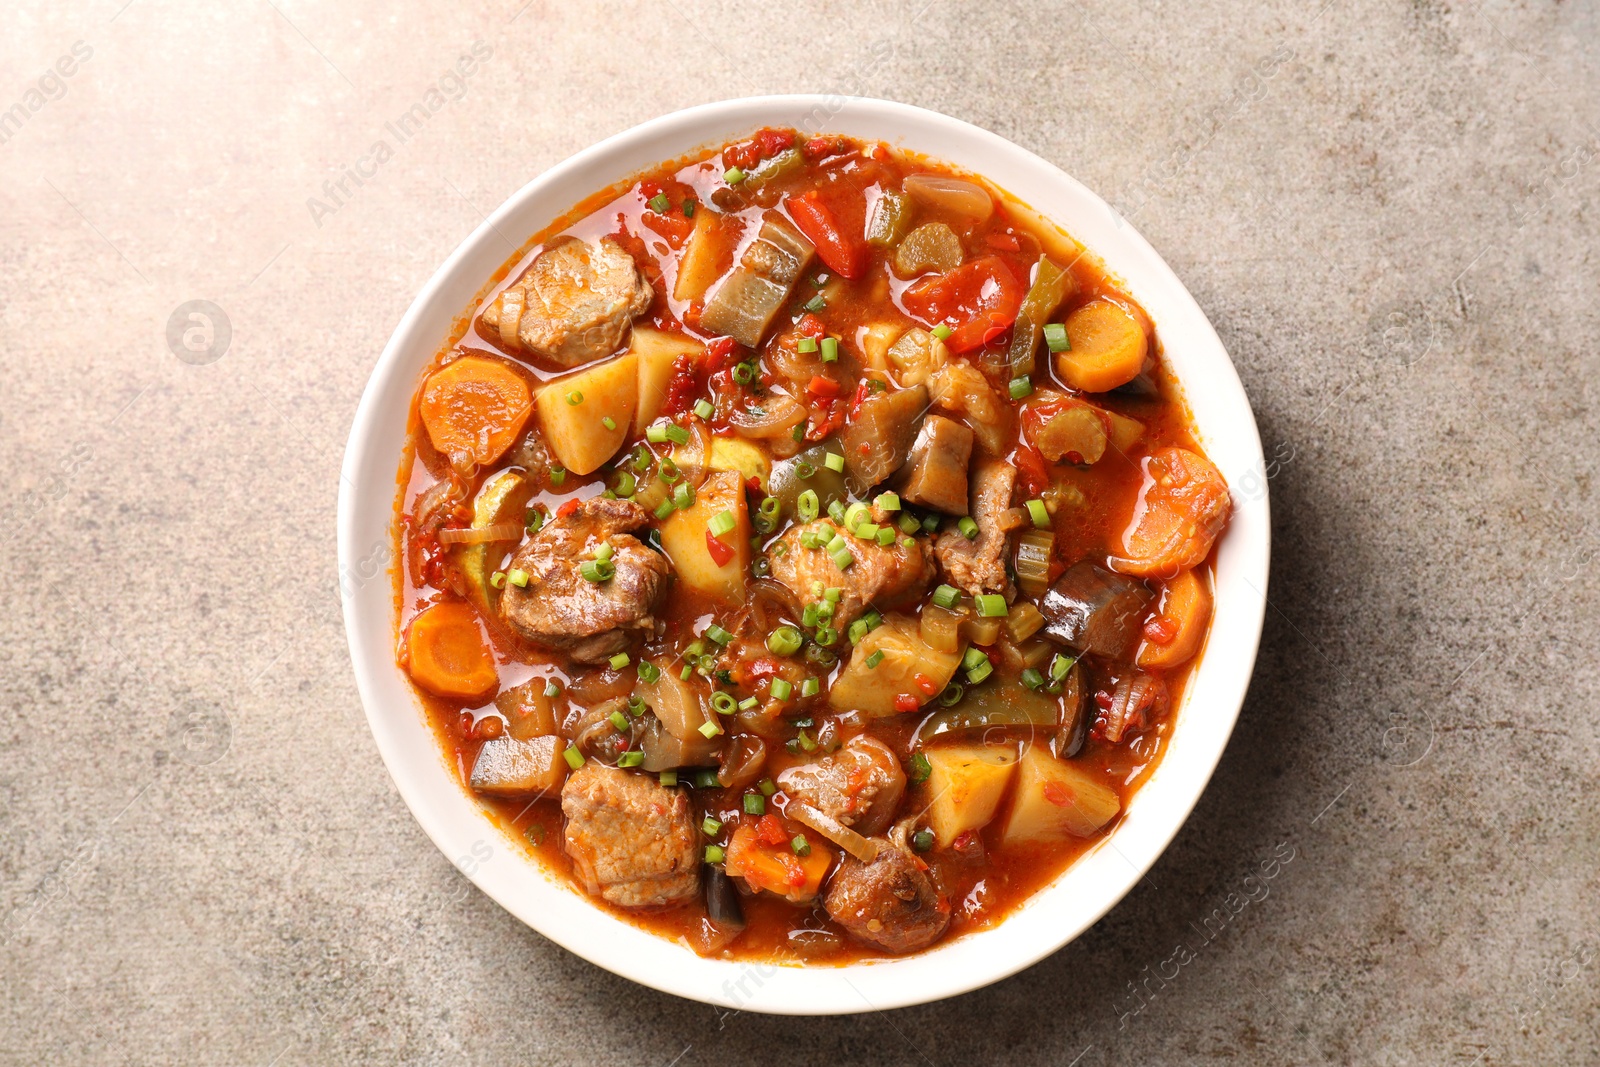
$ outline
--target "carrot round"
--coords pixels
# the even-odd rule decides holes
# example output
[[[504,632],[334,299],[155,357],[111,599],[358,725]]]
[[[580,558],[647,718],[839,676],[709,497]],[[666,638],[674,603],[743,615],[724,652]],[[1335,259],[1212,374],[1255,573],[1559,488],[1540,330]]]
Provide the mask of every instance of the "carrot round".
[[[1199,651],[1212,611],[1212,596],[1204,581],[1193,569],[1183,571],[1166,583],[1159,609],[1159,615],[1164,621],[1163,628],[1173,636],[1163,645],[1152,639],[1148,631],[1136,654],[1136,663],[1142,668],[1169,669],[1188,661]]]
[[[497,688],[499,680],[494,660],[479,628],[475,612],[464,602],[452,601],[434,604],[417,615],[410,623],[407,633],[408,668],[412,678],[421,687],[439,696],[459,700],[473,700],[487,697]]]
[[[1069,347],[1056,355],[1057,372],[1068,386],[1086,392],[1105,392],[1129,382],[1141,372],[1148,349],[1146,332],[1133,314],[1114,302],[1101,298],[1080,306],[1067,316],[1065,324]]]
[[[455,460],[462,457],[481,466],[493,463],[514,443],[531,410],[531,392],[525,380],[503,363],[486,357],[466,356],[445,365],[430,376],[421,393],[420,416],[434,448]]]
[[[1180,571],[1194,567],[1203,561],[1231,515],[1231,500],[1225,478],[1205,457],[1184,448],[1164,446],[1142,460],[1144,480],[1134,508],[1132,520],[1122,536],[1122,555],[1110,557],[1109,564],[1117,571],[1142,577],[1175,578]]]

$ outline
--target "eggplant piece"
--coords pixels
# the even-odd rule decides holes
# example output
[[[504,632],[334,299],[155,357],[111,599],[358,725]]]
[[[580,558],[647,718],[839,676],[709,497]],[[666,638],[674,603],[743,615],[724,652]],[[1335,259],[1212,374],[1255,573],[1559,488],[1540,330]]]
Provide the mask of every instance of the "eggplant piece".
[[[1039,607],[1046,620],[1044,631],[1049,637],[1082,653],[1092,653],[1115,659],[1126,659],[1131,652],[1143,621],[1155,594],[1140,581],[1108,570],[1089,560],[1083,560],[1068,568],[1041,599]]]
[[[557,792],[565,778],[567,764],[562,755],[567,743],[553,734],[525,739],[503,736],[486,741],[480,749],[472,769],[470,783],[474,791],[490,795],[515,798],[528,798]]]
[[[1075,662],[1063,682],[1062,705],[1062,724],[1052,744],[1053,753],[1062,758],[1074,758],[1082,751],[1093,716],[1090,709],[1089,689],[1082,664]]]
[[[861,495],[889,478],[906,462],[922,419],[929,407],[929,394],[924,386],[919,385],[891,393],[877,394],[862,403],[841,436],[848,485],[854,494]]]
[[[711,294],[701,317],[702,328],[710,333],[728,336],[748,348],[757,348],[773,318],[786,300],[794,284],[809,265],[815,253],[814,247],[779,211],[768,210],[756,240],[749,245],[738,264]]]
[[[914,744],[920,746],[943,734],[960,734],[1007,728],[1040,732],[1055,731],[1062,722],[1060,702],[1052,696],[1028,688],[1017,681],[1005,678],[992,685],[972,688],[957,707],[928,715],[919,726],[914,737]]]
[[[774,464],[768,480],[768,494],[781,500],[784,514],[795,514],[798,498],[807,490],[815,492],[819,501],[819,514],[825,514],[828,507],[835,499],[849,503],[845,475],[825,466],[828,453],[838,454],[843,449],[837,440],[829,439],[808,448],[795,457]]]
[[[747,925],[737,893],[731,880],[721,865],[712,864],[705,867],[703,880],[704,898],[707,915],[711,922],[721,928],[742,931]]]
[[[902,500],[949,514],[964,515],[968,512],[968,470],[974,438],[971,428],[939,415],[929,415],[924,421],[912,446],[899,480],[899,494]]]

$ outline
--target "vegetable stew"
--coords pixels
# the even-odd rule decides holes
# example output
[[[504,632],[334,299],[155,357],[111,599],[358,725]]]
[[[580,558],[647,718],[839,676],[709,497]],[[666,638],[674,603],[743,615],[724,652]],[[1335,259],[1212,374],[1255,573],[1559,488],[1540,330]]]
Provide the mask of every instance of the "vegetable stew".
[[[1228,485],[1196,444],[1149,317],[1088,252],[1037,214],[980,179],[878,144],[767,129],[600,192],[537,236],[490,281],[417,386],[396,511],[398,653],[457,776],[510,835],[601,906],[706,955],[826,964],[911,953],[996,922],[1107,834],[1161,756],[1185,680],[1204,647],[1212,610],[1211,556],[1231,514]]]

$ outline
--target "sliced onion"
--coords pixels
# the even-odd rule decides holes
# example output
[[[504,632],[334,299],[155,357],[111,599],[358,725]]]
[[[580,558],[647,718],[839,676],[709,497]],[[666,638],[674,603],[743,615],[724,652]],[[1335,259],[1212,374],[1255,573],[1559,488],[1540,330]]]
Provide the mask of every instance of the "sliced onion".
[[[704,481],[708,473],[712,447],[712,438],[709,430],[703,420],[692,420],[690,442],[674,453],[673,459],[687,483],[694,489],[698,489]]]
[[[904,192],[914,199],[936,207],[941,207],[971,217],[980,222],[987,220],[994,212],[994,202],[988,191],[974,182],[946,176],[929,174],[916,174],[905,178],[902,187]]]
[[[501,340],[508,347],[516,349],[521,347],[519,332],[520,321],[524,313],[525,291],[519,288],[512,287],[505,290],[501,295],[501,307],[498,321]]]
[[[476,527],[460,529],[440,529],[437,536],[440,544],[479,544],[500,541],[520,540],[525,528],[522,524],[513,523],[499,523],[483,527]]]
[[[456,479],[448,478],[434,484],[420,494],[416,499],[413,506],[413,514],[418,526],[426,527],[434,523],[435,518],[448,511],[466,499],[466,486]]]
[[[772,392],[766,399],[765,406],[758,415],[749,410],[735,410],[729,414],[728,422],[735,432],[747,438],[765,439],[789,434],[792,428],[807,418],[807,409],[789,396]]]
[[[792,801],[785,809],[784,815],[820,834],[863,863],[871,863],[877,856],[881,847],[877,841],[864,837],[812,806]]]
[[[745,732],[736,735],[722,756],[722,764],[717,775],[719,783],[724,789],[741,789],[760,778],[767,756],[766,744],[759,737]]]
[[[1165,711],[1168,695],[1166,684],[1159,676],[1139,671],[1130,671],[1121,678],[1113,691],[1111,705],[1105,716],[1104,738],[1111,744],[1119,743],[1127,732],[1141,732],[1156,718]]]

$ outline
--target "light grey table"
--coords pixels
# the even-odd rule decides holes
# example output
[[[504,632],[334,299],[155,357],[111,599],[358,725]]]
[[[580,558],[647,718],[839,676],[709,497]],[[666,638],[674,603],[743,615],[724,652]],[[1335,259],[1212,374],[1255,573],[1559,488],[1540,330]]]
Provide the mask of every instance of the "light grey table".
[[[1055,1064],[1171,1063],[1560,1064],[1600,1062],[1597,547],[1600,17],[1592,0],[1343,0],[1241,4],[761,5],[688,1],[599,9],[544,3],[98,0],[8,9],[0,86],[0,446],[8,531],[0,597],[0,1062],[268,1064],[355,1062]],[[384,341],[419,286],[483,215],[538,171],[601,137],[668,110],[723,97],[799,89],[890,96],[983,124],[1058,163],[1130,215],[1192,289],[1223,335],[1254,403],[1269,455],[1276,538],[1267,630],[1250,698],[1217,776],[1186,828],[1143,884],[1077,943],[1013,979],[951,1003],[820,1022],[731,1015],[632,986],[543,941],[469,886],[409,817],[375,753],[352,684],[335,592],[334,513],[341,450],[358,395]],[[170,315],[192,299],[220,306],[231,334],[213,362],[180,362],[165,336]],[[420,103],[427,115],[402,142],[387,127]],[[478,41],[479,61],[467,79],[447,73]],[[1245,879],[1276,857],[1273,879]]]

